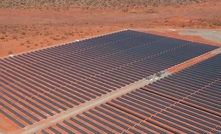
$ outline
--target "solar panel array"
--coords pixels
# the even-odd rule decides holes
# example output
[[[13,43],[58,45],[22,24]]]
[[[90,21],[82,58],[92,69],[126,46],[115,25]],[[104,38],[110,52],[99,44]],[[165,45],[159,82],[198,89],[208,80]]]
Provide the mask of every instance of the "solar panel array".
[[[128,30],[121,32],[68,44],[45,49],[0,60],[0,67],[1,113],[18,125],[23,128],[45,119],[56,114],[84,103],[97,98],[119,88],[146,77],[147,76],[159,71],[180,63],[217,48],[218,47],[181,40],[148,34]]]
[[[221,121],[221,53],[211,59],[204,61],[182,71],[160,80],[154,83],[134,91],[123,96],[89,110],[83,113],[65,120],[42,130],[41,132],[45,134],[50,133],[126,133],[198,133],[221,133],[220,125]]]

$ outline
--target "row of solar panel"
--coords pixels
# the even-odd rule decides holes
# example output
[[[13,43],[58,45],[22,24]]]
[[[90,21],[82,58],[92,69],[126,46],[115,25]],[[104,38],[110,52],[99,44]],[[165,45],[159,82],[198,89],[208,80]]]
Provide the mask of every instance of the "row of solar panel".
[[[40,132],[45,134],[52,133],[126,133],[200,133],[221,133],[220,127],[221,117],[221,66],[221,54],[220,54],[210,59],[202,62],[196,65],[161,80],[145,87],[134,91],[123,96],[89,110],[83,113],[65,120],[64,121],[53,125]]]
[[[22,127],[27,126],[60,112],[79,105],[86,102],[138,80],[142,79],[149,75],[172,66],[209,51],[215,49],[216,47],[174,39],[161,37],[137,32],[128,31],[126,32],[122,32],[111,35],[109,41],[112,41],[119,36],[123,38],[129,38],[120,42],[107,45],[104,45],[98,49],[86,49],[89,46],[94,44],[84,44],[85,51],[80,53],[75,54],[75,50],[79,49],[68,45],[73,53],[67,56],[67,50],[69,53],[69,49],[62,50],[66,45],[54,48],[1,60],[0,63],[1,72],[0,77],[0,88],[3,93],[1,103],[3,107],[1,111],[4,115],[10,118],[20,126]],[[61,56],[46,60],[43,55],[47,55],[47,52],[55,49],[60,49],[61,53],[56,53]],[[79,45],[81,50],[83,46]],[[102,38],[98,38],[102,42]],[[93,41],[96,43],[100,41]]]
[[[48,59],[51,59],[59,56],[66,55],[74,53],[83,52],[87,50],[93,49],[105,46],[110,45],[114,43],[116,44],[117,43],[124,42],[124,43],[131,38],[133,39],[138,37],[141,36],[145,35],[144,33],[140,33],[132,31],[123,31],[113,34],[104,36],[91,39],[85,40],[78,42],[71,43],[53,47],[29,53],[16,56],[17,57],[23,58],[29,57],[33,58],[33,56],[38,58],[40,58],[35,61],[40,61]],[[107,40],[104,40],[105,39]]]

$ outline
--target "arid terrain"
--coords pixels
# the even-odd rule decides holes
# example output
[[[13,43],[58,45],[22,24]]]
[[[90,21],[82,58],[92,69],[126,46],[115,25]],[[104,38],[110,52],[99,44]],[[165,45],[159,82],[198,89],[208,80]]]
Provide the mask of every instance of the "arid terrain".
[[[221,0],[210,0],[205,2],[176,5],[157,5],[159,6],[148,5],[144,7],[137,7],[119,8],[115,9],[111,8],[85,7],[51,8],[42,7],[42,8],[26,8],[0,7],[0,57],[6,56],[10,54],[15,54],[53,45],[76,40],[77,39],[87,38],[93,36],[104,34],[115,31],[125,29],[202,29],[221,29]],[[176,32],[168,33],[163,33],[163,34],[174,37],[193,40],[194,41],[205,42],[199,37],[180,36]],[[207,43],[217,45],[219,44],[209,41],[205,41]],[[157,33],[157,31],[152,31],[152,33]],[[158,33],[162,35],[162,32]]]
[[[219,112],[221,87],[221,0],[88,0],[0,0],[0,94],[1,98],[0,121],[0,134],[7,133],[73,133],[147,133],[221,133],[220,126],[221,117]],[[112,35],[79,42],[69,45],[69,42],[95,37],[101,35],[112,33],[117,32]],[[58,44],[67,44],[60,47],[39,51],[35,50],[60,45]],[[20,56],[13,55],[35,51],[37,51],[36,52]],[[160,36],[145,34],[140,32],[155,34]],[[202,43],[211,45],[204,45]]]

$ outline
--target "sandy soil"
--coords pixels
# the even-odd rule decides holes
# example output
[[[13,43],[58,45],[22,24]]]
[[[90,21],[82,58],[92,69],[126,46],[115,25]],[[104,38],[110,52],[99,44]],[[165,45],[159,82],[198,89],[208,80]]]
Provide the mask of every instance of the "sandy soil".
[[[10,54],[14,54],[57,44],[87,37],[103,34],[117,30],[128,29],[138,29],[155,28],[159,29],[172,28],[206,28],[221,29],[221,4],[220,0],[209,0],[211,1],[202,3],[183,6],[171,7],[150,7],[143,9],[131,9],[127,11],[118,10],[78,9],[61,9],[57,10],[47,9],[0,9],[0,57],[6,56]],[[172,33],[173,37],[179,36],[183,39],[189,39],[193,37],[180,36],[175,33]],[[205,40],[199,37],[198,41],[204,42]],[[165,35],[169,36],[172,34],[163,32]],[[212,43],[210,41],[205,43]]]

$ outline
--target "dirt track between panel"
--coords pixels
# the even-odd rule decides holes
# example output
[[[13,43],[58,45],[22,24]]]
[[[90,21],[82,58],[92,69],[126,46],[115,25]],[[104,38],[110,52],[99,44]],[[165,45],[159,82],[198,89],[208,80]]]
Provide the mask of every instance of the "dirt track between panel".
[[[175,73],[180,71],[193,65],[205,60],[210,58],[214,56],[219,53],[220,53],[220,48],[217,49],[211,52],[209,52],[199,56],[187,61],[172,67],[168,69],[166,70],[171,73]]]
[[[150,83],[150,82],[144,79],[142,80],[141,80],[126,86],[117,90],[102,96],[100,98],[93,100],[92,100],[81,105],[73,108],[61,113],[42,121],[34,124],[18,131],[12,132],[13,134],[20,133],[26,134],[29,133],[34,133],[46,127],[61,121],[67,118],[74,116],[90,109],[96,106],[98,106],[109,101],[113,99],[121,96],[127,93],[144,86]]]

